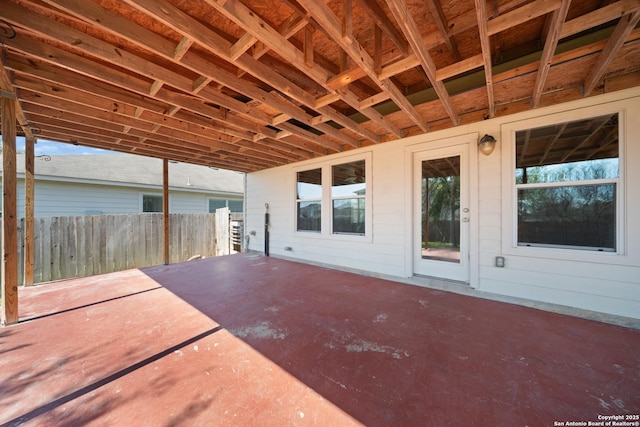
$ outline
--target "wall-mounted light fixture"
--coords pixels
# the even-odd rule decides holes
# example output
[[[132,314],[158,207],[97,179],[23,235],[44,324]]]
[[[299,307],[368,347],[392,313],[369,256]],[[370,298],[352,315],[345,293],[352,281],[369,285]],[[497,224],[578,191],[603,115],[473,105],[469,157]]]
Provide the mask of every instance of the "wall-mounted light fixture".
[[[478,141],[478,147],[480,152],[481,152],[485,155],[490,155],[493,151],[495,147],[496,143],[496,139],[493,136],[486,134]]]

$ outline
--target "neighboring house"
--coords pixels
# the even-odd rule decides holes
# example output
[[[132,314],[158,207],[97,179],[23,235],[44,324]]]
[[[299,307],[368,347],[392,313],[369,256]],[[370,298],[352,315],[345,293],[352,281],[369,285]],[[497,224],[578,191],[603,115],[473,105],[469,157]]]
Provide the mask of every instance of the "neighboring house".
[[[440,130],[254,173],[247,174],[246,229],[250,235],[249,250],[263,251],[265,203],[270,213],[270,255],[379,275],[410,279],[427,285],[429,276],[465,283],[478,291],[640,319],[640,96],[639,87]],[[479,152],[478,141],[486,134],[494,136],[498,144],[488,156]],[[435,211],[434,221],[424,222]],[[448,192],[437,188],[437,184],[449,188]]]
[[[139,156],[119,154],[40,156],[35,158],[35,217],[110,214],[124,214],[148,212],[162,212],[162,160]],[[243,212],[244,174],[229,170],[215,169],[188,164],[170,162],[169,167],[169,212],[174,213],[192,213],[213,212],[220,207],[229,207],[232,212]],[[18,217],[24,216],[24,198],[25,158],[20,153],[17,157],[18,175]]]

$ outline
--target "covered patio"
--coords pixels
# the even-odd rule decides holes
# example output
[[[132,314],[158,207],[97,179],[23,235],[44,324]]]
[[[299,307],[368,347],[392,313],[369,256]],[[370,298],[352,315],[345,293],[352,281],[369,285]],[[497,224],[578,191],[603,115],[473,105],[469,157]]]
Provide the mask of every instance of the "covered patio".
[[[20,289],[19,323],[0,330],[0,425],[133,425],[166,426],[189,425],[251,425],[272,426],[295,425],[560,425],[553,422],[601,421],[600,416],[632,416],[640,412],[640,334],[638,330],[511,304],[282,260],[248,253],[71,280]]]

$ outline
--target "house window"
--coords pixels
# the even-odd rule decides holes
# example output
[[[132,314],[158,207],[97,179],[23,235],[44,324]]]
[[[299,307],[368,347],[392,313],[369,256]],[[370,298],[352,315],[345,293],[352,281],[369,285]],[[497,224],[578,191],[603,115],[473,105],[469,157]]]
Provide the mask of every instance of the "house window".
[[[151,213],[154,212],[163,212],[163,197],[160,195],[150,195],[146,194],[142,196],[142,211]]]
[[[618,247],[618,201],[620,197],[620,162],[618,113],[536,128],[516,131],[515,170],[515,184],[517,196],[517,246],[533,246],[615,252]]]
[[[222,199],[209,199],[209,213],[213,213],[218,209],[227,207],[226,202],[226,200]]]
[[[331,189],[332,209],[333,233],[338,234],[352,234],[365,235],[365,207],[366,191],[365,160],[360,160],[354,162],[346,163],[332,166],[332,185]]]
[[[228,200],[228,206],[231,212],[243,212],[243,201],[241,200]]]
[[[321,232],[321,226],[322,188],[322,169],[319,168],[305,171],[297,172],[297,185],[296,183],[297,193],[296,199],[297,205],[297,231],[306,231]]]
[[[208,213],[214,213],[218,209],[228,207],[231,212],[243,212],[243,201],[239,200],[223,199],[212,198],[208,200]]]

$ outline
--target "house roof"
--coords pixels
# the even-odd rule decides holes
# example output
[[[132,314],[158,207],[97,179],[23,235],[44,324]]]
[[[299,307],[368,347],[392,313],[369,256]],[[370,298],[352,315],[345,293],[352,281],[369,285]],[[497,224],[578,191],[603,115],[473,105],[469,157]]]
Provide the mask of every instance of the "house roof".
[[[253,171],[448,127],[640,85],[640,0],[422,0],[228,0],[224,1],[152,0],[5,0],[0,15],[3,66],[0,70],[0,88],[17,94],[20,132],[29,136],[242,171]]]
[[[162,187],[162,160],[148,157],[117,154],[97,154],[95,155],[74,155],[40,156],[35,160],[35,169],[36,179],[47,179],[65,181],[104,183],[116,185],[121,185]],[[197,165],[171,162],[169,166],[169,187],[204,192],[211,192],[234,195],[241,195],[244,191],[244,175],[234,171],[219,169],[213,169]],[[18,174],[24,174],[24,155],[20,153],[17,157]]]

